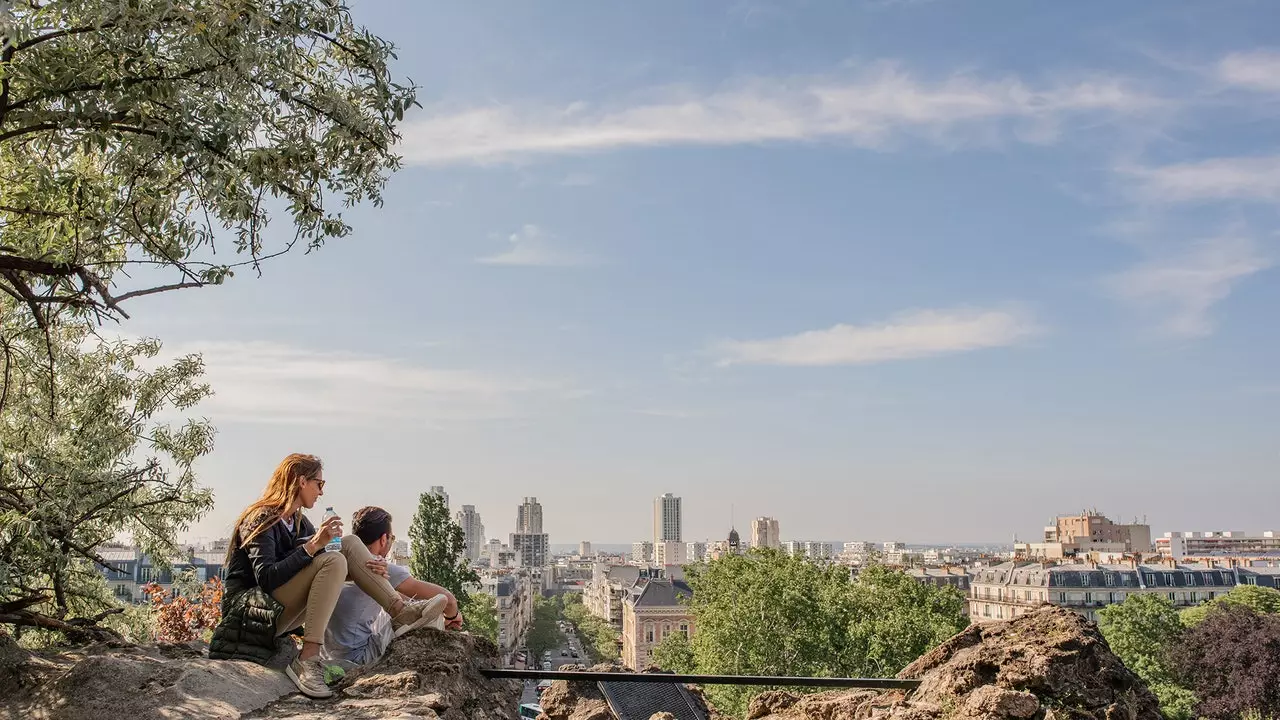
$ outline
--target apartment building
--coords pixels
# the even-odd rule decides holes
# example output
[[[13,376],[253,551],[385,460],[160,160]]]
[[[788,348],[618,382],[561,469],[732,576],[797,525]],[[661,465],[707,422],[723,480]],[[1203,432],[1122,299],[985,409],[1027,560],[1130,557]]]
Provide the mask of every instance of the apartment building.
[[[787,541],[780,544],[783,551],[790,555],[809,558],[816,560],[823,560],[830,559],[834,554],[832,543],[817,541]]]
[[[667,493],[654,500],[654,532],[653,541],[655,548],[661,543],[668,542],[682,543],[682,498],[675,496],[671,493]]]
[[[99,549],[99,554],[113,569],[99,568],[113,595],[122,602],[143,603],[147,600],[141,589],[152,583],[158,584],[164,591],[171,591],[174,579],[189,573],[196,581],[203,583],[215,578],[225,580],[226,574],[226,550],[210,551],[189,550],[187,555],[173,560],[167,569],[159,567],[152,557],[135,547],[105,547]]]
[[[632,562],[641,564],[653,562],[654,558],[654,543],[650,541],[637,541],[632,544],[631,559]]]
[[[465,556],[470,562],[479,559],[481,555],[481,551],[485,544],[486,535],[484,526],[480,516],[476,511],[474,505],[463,505],[455,515],[455,520],[463,531]]]
[[[517,532],[509,535],[509,548],[518,555],[518,566],[526,568],[541,568],[547,566],[551,559],[549,535],[545,533]]]
[[[762,516],[754,519],[751,524],[751,548],[781,548],[780,530],[778,521],[771,517]]]
[[[1178,561],[1188,558],[1231,557],[1241,558],[1274,556],[1280,553],[1280,532],[1268,531],[1252,534],[1241,531],[1176,531],[1165,533],[1155,541],[1157,554]]]
[[[1030,560],[1060,560],[1072,557],[1081,558],[1091,556],[1117,556],[1127,553],[1149,554],[1153,546],[1150,526],[1144,523],[1119,524],[1113,521],[1095,510],[1087,510],[1078,515],[1058,516],[1053,524],[1044,528],[1043,542],[1029,543],[1015,543],[1015,558]]]
[[[671,633],[681,633],[690,638],[695,629],[693,617],[686,602],[692,595],[692,590],[684,581],[662,577],[646,577],[642,574],[635,585],[630,589],[623,605],[622,636],[622,662],[628,668],[639,670],[650,665],[653,648]]]
[[[976,621],[1008,619],[1021,615],[1044,603],[1066,607],[1096,622],[1098,610],[1111,604],[1120,603],[1132,594],[1158,594],[1166,596],[1177,608],[1191,607],[1216,598],[1243,584],[1276,588],[1280,579],[1280,568],[1221,567],[1212,565],[1092,564],[1049,565],[1038,562],[1015,562],[974,570],[970,582],[970,616]]]
[[[687,547],[685,543],[674,541],[661,541],[654,544],[654,563],[658,565],[679,565],[688,562],[686,551]]]
[[[588,612],[618,628],[622,627],[623,609],[623,601],[631,587],[635,585],[642,569],[634,565],[610,565],[603,563],[595,563],[591,579],[584,590],[583,602]]]
[[[494,596],[498,616],[498,644],[504,664],[510,664],[511,654],[522,644],[525,634],[532,623],[535,592],[531,577],[527,573],[526,572],[487,573],[480,578],[479,590]]]
[[[686,562],[691,563],[701,563],[706,561],[708,553],[708,544],[703,541],[690,541],[685,543],[685,554]]]

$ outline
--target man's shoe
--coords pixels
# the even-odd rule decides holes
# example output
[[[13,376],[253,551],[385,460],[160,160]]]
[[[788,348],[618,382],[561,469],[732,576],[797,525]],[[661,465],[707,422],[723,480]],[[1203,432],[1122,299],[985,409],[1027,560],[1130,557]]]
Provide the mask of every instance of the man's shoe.
[[[333,692],[325,682],[325,666],[319,660],[300,660],[295,658],[286,669],[286,674],[305,696],[315,699],[324,699],[332,697]]]
[[[407,601],[403,609],[392,621],[394,633],[393,637],[397,638],[409,632],[428,625],[442,617],[444,609],[448,602],[448,597],[442,594],[426,600]]]

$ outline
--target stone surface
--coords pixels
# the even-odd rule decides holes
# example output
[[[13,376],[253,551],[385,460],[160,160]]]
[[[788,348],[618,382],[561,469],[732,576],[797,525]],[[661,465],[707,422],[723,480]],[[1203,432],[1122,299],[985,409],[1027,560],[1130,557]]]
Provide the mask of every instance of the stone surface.
[[[242,661],[215,661],[202,657],[198,649],[180,646],[141,648],[91,648],[55,653],[28,653],[0,643],[0,718],[25,718],[161,720],[264,718],[298,720],[370,720],[386,718],[434,720],[505,720],[516,717],[521,687],[518,681],[491,681],[480,675],[480,669],[494,666],[497,652],[491,642],[467,634],[426,629],[396,640],[386,658],[369,670],[349,672],[332,699],[316,702],[297,694],[294,685],[278,670]]]
[[[908,666],[898,677],[921,679],[922,685],[908,697],[901,692],[837,691],[797,697],[789,693],[767,693],[754,699],[748,716],[754,720],[854,720],[873,717],[889,720],[940,720],[945,717],[978,720],[1044,720],[1074,718],[1161,720],[1157,701],[1140,680],[1110,651],[1097,628],[1077,614],[1061,608],[1046,606],[1014,620],[973,625]]]
[[[1041,720],[1161,720],[1156,699],[1133,673],[1111,652],[1096,627],[1078,615],[1062,608],[1046,606],[1014,620],[971,626],[907,667],[899,676],[923,680],[921,686],[910,694],[900,691],[847,690],[801,695],[785,691],[767,691],[753,699],[747,714],[749,720]],[[543,712],[551,720],[613,719],[607,708],[593,684],[556,682],[544,693]]]

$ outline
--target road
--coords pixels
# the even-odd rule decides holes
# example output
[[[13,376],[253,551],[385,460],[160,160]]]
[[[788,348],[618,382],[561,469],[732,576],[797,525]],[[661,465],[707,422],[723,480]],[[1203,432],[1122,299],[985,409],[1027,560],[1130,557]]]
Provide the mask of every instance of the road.
[[[567,631],[564,635],[566,640],[557,647],[551,650],[551,662],[553,669],[558,669],[562,666],[574,664],[589,664],[587,660],[581,657],[577,658],[572,657],[572,652],[578,652],[580,656],[583,654],[581,644],[575,635]],[[520,703],[537,703],[536,685],[538,681],[526,681]],[[538,668],[541,668],[541,659],[538,659]]]

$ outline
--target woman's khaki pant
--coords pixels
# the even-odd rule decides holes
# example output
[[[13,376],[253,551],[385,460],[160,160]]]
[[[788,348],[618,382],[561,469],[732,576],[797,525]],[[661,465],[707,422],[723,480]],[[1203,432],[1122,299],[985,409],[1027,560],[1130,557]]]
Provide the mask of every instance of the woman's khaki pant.
[[[387,579],[370,571],[366,563],[374,558],[363,542],[355,534],[342,537],[342,552],[321,552],[301,571],[270,594],[286,608],[277,622],[276,631],[279,636],[301,626],[305,628],[304,641],[322,644],[327,626],[345,581],[351,580],[390,614],[391,606],[401,598]]]

